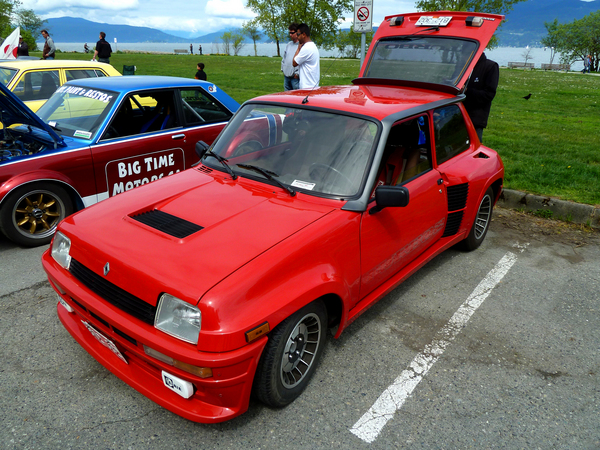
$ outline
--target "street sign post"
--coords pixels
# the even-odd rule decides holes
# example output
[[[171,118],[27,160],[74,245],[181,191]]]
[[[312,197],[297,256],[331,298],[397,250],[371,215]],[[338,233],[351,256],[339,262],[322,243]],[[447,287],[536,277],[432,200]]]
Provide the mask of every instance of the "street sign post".
[[[361,47],[360,51],[361,55],[361,68],[365,59],[366,37],[366,33],[372,32],[373,0],[355,0],[354,5],[354,32],[361,33]]]

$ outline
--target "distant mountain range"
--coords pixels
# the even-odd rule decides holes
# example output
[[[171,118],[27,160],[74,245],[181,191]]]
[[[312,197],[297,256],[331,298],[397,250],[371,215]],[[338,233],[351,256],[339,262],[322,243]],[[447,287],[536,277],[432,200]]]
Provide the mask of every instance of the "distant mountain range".
[[[600,9],[600,0],[589,2],[578,0],[527,0],[515,5],[513,10],[507,16],[506,21],[497,33],[501,46],[514,46],[519,47],[540,45],[540,39],[547,34],[544,23],[551,22],[556,18],[563,24],[583,17]],[[93,43],[97,41],[99,32],[104,30],[110,43],[116,38],[123,43],[137,43],[141,42],[162,43],[221,43],[220,37],[225,29],[216,32],[195,37],[181,37],[185,32],[176,32],[179,37],[168,32],[145,27],[99,23],[73,17],[49,18],[44,26],[48,29],[56,42],[84,42]],[[267,42],[271,40],[264,36],[260,42]],[[248,37],[246,43],[252,42]]]

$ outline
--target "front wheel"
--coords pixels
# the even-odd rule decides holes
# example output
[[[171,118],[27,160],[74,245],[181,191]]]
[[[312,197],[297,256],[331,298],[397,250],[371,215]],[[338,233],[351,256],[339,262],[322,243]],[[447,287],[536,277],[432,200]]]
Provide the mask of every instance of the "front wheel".
[[[295,313],[277,326],[269,336],[269,340],[262,354],[256,373],[253,387],[255,395],[264,403],[277,407],[283,407],[295,400],[307,386],[322,353],[325,339],[327,319],[327,311],[322,301],[315,301]]]
[[[0,227],[7,237],[20,245],[30,247],[45,245],[50,243],[59,222],[67,216],[73,213],[73,203],[65,190],[59,186],[49,183],[35,183],[22,186],[14,190],[5,200],[0,211]]]
[[[484,239],[490,226],[493,206],[493,191],[490,186],[483,197],[479,206],[475,220],[469,234],[466,239],[462,242],[462,246],[465,250],[470,251],[477,249],[480,246]]]

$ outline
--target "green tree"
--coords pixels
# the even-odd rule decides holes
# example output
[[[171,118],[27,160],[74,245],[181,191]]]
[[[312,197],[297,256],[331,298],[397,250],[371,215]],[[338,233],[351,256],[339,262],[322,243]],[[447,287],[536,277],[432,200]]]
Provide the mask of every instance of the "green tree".
[[[43,25],[45,21],[35,14],[33,10],[28,10],[20,9],[21,3],[19,0],[0,0],[0,37],[5,38],[18,26],[21,28],[20,32],[24,40],[28,45],[30,50],[36,50],[37,46],[35,39]]]
[[[336,37],[335,42],[335,47],[340,51],[340,56],[350,58],[357,58],[360,50],[361,42],[361,33],[355,33],[353,25],[348,32],[348,30],[341,30]],[[373,32],[366,33],[366,47],[368,47],[373,37]]]
[[[514,4],[527,0],[420,0],[416,2],[416,8],[421,11],[436,11],[440,10],[459,11],[470,11],[497,14],[504,14],[512,10]]]
[[[231,30],[228,30],[223,33],[220,37],[221,40],[223,44],[222,45],[223,53],[230,55],[231,47],[233,40],[233,34]]]
[[[277,55],[280,56],[280,42],[287,38],[288,25],[293,22],[300,23],[305,23],[311,28],[311,38],[317,46],[327,49],[333,48],[335,44],[335,38],[338,32],[338,23],[346,18],[342,15],[353,10],[353,0],[247,0],[247,5],[257,16],[252,22],[257,26],[263,29],[266,35],[277,43]]]
[[[255,56],[257,56],[257,42],[262,36],[262,34],[255,25],[250,22],[248,22],[243,25],[243,30],[245,34],[249,36],[252,40],[253,41],[254,49]]]
[[[236,29],[231,31],[232,35],[232,47],[234,55],[235,56],[237,56],[245,44],[244,45],[245,34],[243,30],[241,29]]]
[[[459,11],[469,11],[496,14],[505,14],[513,9],[514,4],[527,0],[420,0],[416,2],[416,8],[421,11],[436,11],[440,10]],[[498,40],[494,35],[488,44],[487,48],[495,48],[498,44]]]
[[[541,44],[546,47],[550,48],[550,64],[552,64],[559,46],[558,35],[557,37],[556,31],[559,25],[557,18],[552,22],[545,22],[544,25],[548,33],[548,35],[540,40]]]
[[[550,27],[547,27],[548,35],[541,43],[552,42],[556,44],[557,51],[561,53],[561,62],[571,64],[575,61],[584,59],[588,54],[591,55],[591,70],[598,71],[600,56],[600,11],[596,11],[591,13],[583,18],[570,23],[562,24],[557,23]]]

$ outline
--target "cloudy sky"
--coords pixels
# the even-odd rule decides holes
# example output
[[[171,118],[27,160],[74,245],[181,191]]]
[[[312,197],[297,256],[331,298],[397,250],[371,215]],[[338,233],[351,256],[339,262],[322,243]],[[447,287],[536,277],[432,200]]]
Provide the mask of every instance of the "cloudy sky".
[[[22,0],[22,8],[31,9],[42,18],[46,19],[66,16],[77,17],[99,23],[120,24],[149,27],[164,31],[177,30],[188,33],[190,37],[203,35],[231,27],[238,27],[255,16],[245,6],[246,0],[198,0],[194,1],[184,0],[75,0]],[[374,0],[373,15],[373,25],[377,26],[386,15],[410,12],[414,11],[415,0]],[[347,20],[351,24],[353,12],[349,12]]]

